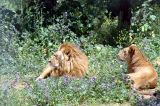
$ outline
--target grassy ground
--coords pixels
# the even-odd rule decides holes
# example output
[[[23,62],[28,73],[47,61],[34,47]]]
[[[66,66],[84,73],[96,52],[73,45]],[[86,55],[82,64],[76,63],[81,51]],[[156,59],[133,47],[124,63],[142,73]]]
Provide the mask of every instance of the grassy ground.
[[[37,82],[36,83],[35,78],[40,74],[41,70],[45,65],[45,61],[39,61],[33,56],[34,52],[26,54],[21,61],[15,66],[17,70],[12,73],[8,70],[7,74],[1,74],[0,83],[1,94],[0,97],[1,101],[1,105],[12,105],[12,104],[28,106],[33,105],[62,105],[66,104],[79,105],[87,105],[93,106],[93,105],[97,106],[102,105],[110,106],[114,104],[116,106],[127,106],[130,104],[134,104],[136,100],[135,97],[137,95],[131,92],[127,85],[125,85],[122,79],[122,74],[125,74],[127,70],[126,65],[118,60],[117,59],[116,55],[121,48],[114,48],[110,46],[94,45],[95,46],[88,45],[89,47],[85,51],[88,55],[90,63],[89,65],[89,69],[86,76],[83,78],[79,79],[63,77],[57,79],[55,78],[50,78]],[[159,52],[155,50],[153,43],[154,39],[146,41],[143,41],[138,45],[144,53],[154,65],[158,72],[159,73],[160,68],[158,68],[154,61],[159,57]],[[26,62],[25,66],[23,62]],[[29,59],[24,59],[27,57]],[[42,58],[38,60],[43,60]],[[11,102],[6,102],[9,100]],[[158,83],[160,82],[159,79]],[[3,69],[0,70],[3,71]]]

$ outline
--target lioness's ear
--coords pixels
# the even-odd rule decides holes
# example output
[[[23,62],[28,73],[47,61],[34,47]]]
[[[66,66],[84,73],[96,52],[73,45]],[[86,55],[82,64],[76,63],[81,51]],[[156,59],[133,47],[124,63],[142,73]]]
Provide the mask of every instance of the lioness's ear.
[[[130,56],[133,56],[135,52],[135,47],[134,46],[130,46],[129,48],[129,52]]]
[[[136,46],[136,44],[131,44],[131,46]]]

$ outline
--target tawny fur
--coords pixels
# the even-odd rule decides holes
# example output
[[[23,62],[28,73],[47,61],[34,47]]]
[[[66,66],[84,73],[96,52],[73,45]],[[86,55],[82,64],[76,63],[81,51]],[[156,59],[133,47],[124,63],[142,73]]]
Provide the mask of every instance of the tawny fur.
[[[78,48],[74,45],[69,43],[64,43],[62,44],[61,44],[57,52],[54,53],[49,60],[47,65],[43,70],[42,74],[37,78],[38,79],[36,80],[45,78],[49,76],[57,77],[65,75],[65,76],[76,77],[82,77],[86,72],[88,68],[88,57]]]
[[[119,50],[118,57],[119,59],[123,61],[127,61],[126,62],[128,65],[128,73],[127,75],[129,79],[133,81],[133,84],[132,82],[131,87],[139,93],[141,94],[148,95],[146,94],[151,95],[152,95],[154,91],[154,88],[156,88],[157,85],[158,75],[152,64],[148,61],[140,51],[136,45],[132,44],[131,46],[125,48],[120,51]],[[151,90],[152,88],[153,90]]]
[[[156,63],[160,68],[160,60],[157,60]]]

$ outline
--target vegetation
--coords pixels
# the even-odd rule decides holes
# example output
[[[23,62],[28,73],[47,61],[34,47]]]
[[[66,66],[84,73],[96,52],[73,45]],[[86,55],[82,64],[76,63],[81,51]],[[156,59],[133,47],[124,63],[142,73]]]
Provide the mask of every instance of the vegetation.
[[[118,103],[123,104],[127,103],[127,105],[138,105],[143,106],[147,105],[155,106],[159,104],[156,100],[144,101],[143,98],[138,97],[122,80],[122,76],[126,73],[127,69],[125,64],[117,59],[116,55],[121,48],[134,43],[138,45],[138,46],[154,65],[160,76],[160,68],[155,63],[156,59],[160,58],[160,8],[158,4],[151,5],[149,1],[145,1],[139,6],[135,7],[132,11],[131,25],[129,29],[120,30],[117,28],[118,22],[118,17],[112,17],[106,8],[107,0],[95,0],[95,3],[89,2],[89,3],[84,0],[76,1],[71,4],[72,0],[59,0],[55,7],[56,9],[54,15],[46,18],[46,13],[41,13],[38,7],[38,3],[33,2],[34,6],[28,6],[30,2],[26,2],[25,0],[1,0],[0,3],[0,73],[0,106],[49,106],[82,105],[98,105],[102,104],[106,105]],[[40,74],[48,59],[62,42],[71,42],[80,46],[89,58],[89,69],[85,77],[81,78],[70,78],[66,77],[54,78],[49,78],[39,81],[35,81],[36,77]],[[70,4],[70,8],[65,11],[65,6]],[[160,80],[158,82],[160,85]]]

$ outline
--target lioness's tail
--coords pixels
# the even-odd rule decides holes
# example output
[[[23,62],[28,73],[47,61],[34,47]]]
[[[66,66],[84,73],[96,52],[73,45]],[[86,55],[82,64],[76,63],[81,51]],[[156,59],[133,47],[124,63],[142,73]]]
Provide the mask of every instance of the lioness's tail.
[[[146,90],[136,90],[137,93],[144,95],[152,95],[157,91],[154,89],[148,89]]]
[[[137,90],[136,92],[141,95],[145,97],[145,96],[150,97],[160,98],[160,91],[155,89],[150,89],[146,90]]]

